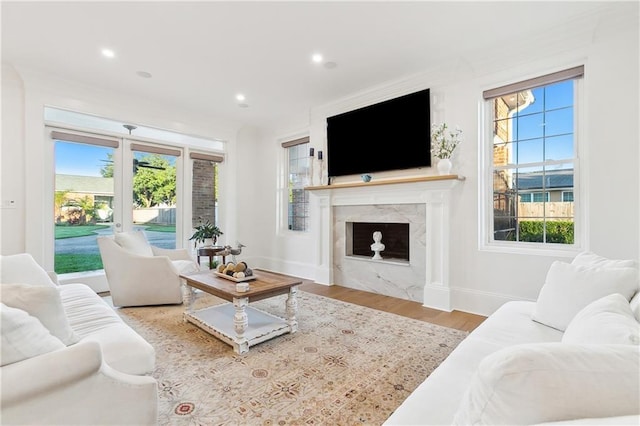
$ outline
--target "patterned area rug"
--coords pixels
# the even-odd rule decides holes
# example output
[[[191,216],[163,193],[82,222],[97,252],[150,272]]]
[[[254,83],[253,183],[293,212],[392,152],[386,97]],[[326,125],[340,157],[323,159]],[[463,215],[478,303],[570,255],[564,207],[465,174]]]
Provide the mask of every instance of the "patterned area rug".
[[[251,347],[247,354],[237,355],[229,346],[196,327],[182,321],[183,306],[124,308],[118,310],[123,319],[155,347],[157,354],[157,367],[153,375],[159,382],[159,424],[166,425],[381,425],[401,403],[449,354],[467,333],[304,292],[298,291],[298,316],[299,330]],[[251,305],[280,316],[285,317],[285,296],[278,296]],[[196,303],[197,308],[223,303],[221,299],[202,293]]]

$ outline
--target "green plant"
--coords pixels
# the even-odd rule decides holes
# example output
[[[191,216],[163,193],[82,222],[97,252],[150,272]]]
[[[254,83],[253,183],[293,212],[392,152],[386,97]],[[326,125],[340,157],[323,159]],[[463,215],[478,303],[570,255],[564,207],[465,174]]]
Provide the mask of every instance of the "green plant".
[[[212,239],[214,244],[216,243],[217,237],[223,234],[223,233],[218,227],[207,220],[207,221],[195,227],[195,231],[189,240],[194,240],[194,245],[197,245],[198,241],[203,243],[206,239]]]
[[[440,159],[449,159],[458,145],[461,141],[462,134],[462,130],[458,128],[452,131],[448,129],[446,122],[441,124],[433,124],[431,130],[431,139],[432,143],[431,148],[431,152],[434,157]]]
[[[550,221],[546,222],[538,221],[519,221],[519,231],[520,241],[535,242],[543,242],[544,240],[543,234],[546,232],[546,243],[574,244],[574,225],[572,221]]]

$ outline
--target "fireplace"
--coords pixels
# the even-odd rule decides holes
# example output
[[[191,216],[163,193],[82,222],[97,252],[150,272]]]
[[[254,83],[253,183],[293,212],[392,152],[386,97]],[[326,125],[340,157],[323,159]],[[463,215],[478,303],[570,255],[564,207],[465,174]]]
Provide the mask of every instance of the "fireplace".
[[[409,223],[392,223],[370,222],[346,222],[346,256],[360,256],[371,258],[374,253],[371,246],[374,241],[373,236],[373,232],[381,232],[382,236],[381,242],[386,247],[380,253],[383,259],[387,260],[402,261],[409,262],[410,258],[409,253]]]
[[[347,287],[419,302],[425,306],[447,311],[451,311],[451,289],[449,285],[449,200],[452,189],[465,178],[455,176],[427,176],[411,178],[373,181],[369,183],[355,182],[312,188],[310,201],[312,237],[317,241],[317,261],[315,275],[315,282],[329,285],[336,284]],[[385,250],[380,252],[382,259],[374,259],[371,249],[373,231],[381,231]],[[398,235],[408,242],[404,246],[396,247]],[[358,225],[353,224],[363,224],[364,229],[360,230]],[[380,228],[391,225],[390,229]],[[354,231],[356,235],[352,242]]]

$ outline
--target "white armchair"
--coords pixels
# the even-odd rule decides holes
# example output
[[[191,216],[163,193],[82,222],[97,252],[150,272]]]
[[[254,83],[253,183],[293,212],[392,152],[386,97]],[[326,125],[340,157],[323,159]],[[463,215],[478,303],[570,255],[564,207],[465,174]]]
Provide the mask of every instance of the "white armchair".
[[[104,236],[97,239],[107,280],[109,285],[114,306],[140,306],[170,304],[182,304],[182,284],[179,274],[199,271],[198,265],[191,259],[187,249],[162,249],[149,244],[142,231],[117,233],[113,236]]]

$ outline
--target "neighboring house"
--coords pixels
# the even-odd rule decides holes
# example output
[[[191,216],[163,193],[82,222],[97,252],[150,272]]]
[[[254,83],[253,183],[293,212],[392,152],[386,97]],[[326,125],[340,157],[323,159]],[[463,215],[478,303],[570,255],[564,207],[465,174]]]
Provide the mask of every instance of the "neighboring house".
[[[60,174],[56,174],[55,183],[55,189],[56,193],[64,193],[64,201],[60,206],[55,206],[60,209],[57,213],[56,221],[62,222],[73,221],[80,216],[84,214],[80,205],[82,203],[94,206],[99,206],[97,212],[96,220],[103,221],[108,221],[112,212],[114,193],[114,179],[110,178],[91,176],[84,176]]]

